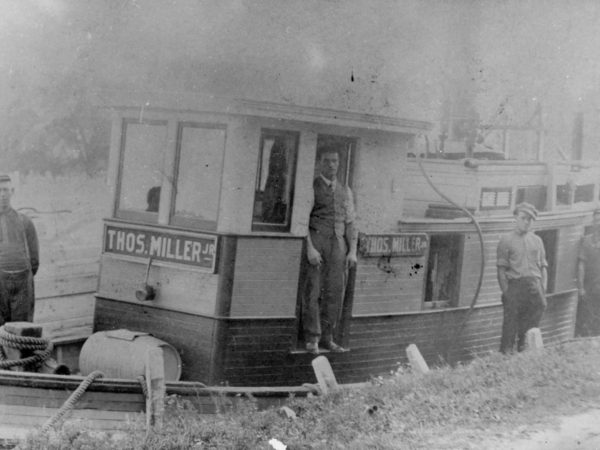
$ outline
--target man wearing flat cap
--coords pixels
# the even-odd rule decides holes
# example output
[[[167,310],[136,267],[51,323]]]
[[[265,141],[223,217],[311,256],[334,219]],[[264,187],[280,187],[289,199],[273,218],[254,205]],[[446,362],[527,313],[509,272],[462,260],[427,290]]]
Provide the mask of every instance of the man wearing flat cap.
[[[38,240],[35,228],[31,220],[26,216],[14,210],[11,206],[11,198],[14,192],[10,177],[6,175],[0,175],[0,325],[13,321],[33,321],[34,309],[34,292],[33,277],[39,268],[39,255]]]
[[[502,299],[504,311],[500,352],[505,353],[510,353],[514,350],[515,337],[518,337],[517,347],[518,351],[523,351],[525,344],[525,335],[528,329],[538,327],[546,305],[545,293],[547,285],[547,263],[543,241],[529,229],[537,217],[538,212],[532,204],[526,203],[519,203],[514,210],[515,227],[512,232],[503,236],[500,241],[497,248],[497,270],[498,280],[502,293]]]

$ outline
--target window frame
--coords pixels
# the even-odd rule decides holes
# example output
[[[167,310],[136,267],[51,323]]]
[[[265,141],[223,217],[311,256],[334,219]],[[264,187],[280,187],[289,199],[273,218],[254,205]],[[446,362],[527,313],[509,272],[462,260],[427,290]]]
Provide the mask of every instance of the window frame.
[[[218,223],[222,189],[223,169],[224,164],[227,138],[227,126],[223,124],[215,123],[188,121],[177,121],[177,133],[173,171],[173,183],[174,189],[172,189],[171,196],[169,200],[169,225],[182,228],[198,230],[216,231]],[[185,127],[208,129],[217,129],[223,131],[223,146],[221,158],[220,177],[217,198],[217,212],[215,220],[198,219],[179,216],[175,214],[181,158],[181,147],[183,131]]]
[[[292,215],[294,203],[295,189],[300,141],[300,131],[269,128],[260,128],[260,134],[259,147],[253,201],[251,224],[251,231],[276,232],[286,233],[290,232],[292,223]],[[289,183],[289,202],[285,216],[285,222],[282,224],[259,222],[255,220],[257,205],[257,195],[260,191],[260,187],[262,180],[264,143],[270,137],[280,137],[282,136],[288,138],[292,136],[294,140],[293,157],[293,161],[288,165],[290,178]],[[264,191],[261,195],[264,196]]]
[[[158,219],[159,215],[158,211],[154,212],[144,211],[139,211],[121,208],[121,199],[123,184],[123,178],[125,168],[124,163],[127,139],[127,127],[129,124],[158,126],[159,125],[164,126],[168,135],[169,120],[149,119],[140,120],[133,118],[123,118],[121,124],[121,135],[119,147],[119,164],[117,178],[115,201],[113,216],[118,219],[155,225],[158,224]],[[164,170],[164,160],[161,169]]]

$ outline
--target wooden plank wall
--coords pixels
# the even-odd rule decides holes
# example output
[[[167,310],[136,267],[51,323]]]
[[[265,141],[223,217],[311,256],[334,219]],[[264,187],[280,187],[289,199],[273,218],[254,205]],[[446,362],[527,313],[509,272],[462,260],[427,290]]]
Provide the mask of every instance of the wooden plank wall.
[[[490,163],[481,164],[477,169],[466,168],[463,161],[429,160],[424,163],[425,170],[432,182],[448,197],[462,206],[478,210],[480,206],[480,188],[485,187],[493,188],[502,187],[513,187],[545,184],[548,180],[546,167],[543,163],[537,164],[520,165],[501,163],[496,164]],[[404,185],[405,194],[404,216],[423,217],[430,203],[447,203],[429,185],[421,172],[416,161],[407,160],[406,178]],[[491,210],[482,212],[483,215],[504,214],[506,210],[495,211]]]
[[[102,298],[97,298],[95,331],[113,330],[122,328],[150,333],[155,337],[168,343],[176,349],[181,357],[182,363],[182,380],[208,382],[211,375],[211,364],[215,335],[215,320],[210,318],[160,309],[144,305],[110,300]]]
[[[35,278],[36,308],[34,320],[43,326],[45,335],[56,340],[67,340],[87,337],[92,330],[94,304],[102,233],[101,225],[102,217],[107,216],[110,194],[103,172],[93,176],[74,173],[58,176],[35,174],[14,174],[15,188],[14,207],[30,217],[36,228],[40,245],[40,268]]]
[[[358,261],[354,294],[353,315],[397,313],[411,311],[418,311],[422,309],[424,282],[426,274],[425,263],[425,257],[392,257],[389,261],[385,258],[373,257],[365,258],[361,257]]]
[[[436,187],[440,188],[444,194],[460,205],[472,208],[478,206],[479,191],[475,173],[467,171],[461,163],[440,160],[434,162],[429,160],[424,166],[427,174]],[[447,203],[431,187],[421,172],[416,162],[407,160],[406,178],[404,180],[404,190],[405,194],[403,215],[409,217],[424,217],[429,204],[436,203]]]
[[[181,266],[177,267],[159,262],[152,262],[149,278],[149,283],[157,288],[157,294],[152,303],[156,306],[194,314],[213,315],[215,311],[217,293],[218,275],[187,268]],[[138,303],[134,293],[144,282],[147,269],[147,260],[141,259],[126,259],[106,254],[102,256],[102,268],[98,288],[98,295],[107,298],[117,299],[125,302]]]
[[[132,420],[144,425],[142,414],[145,409],[145,401],[142,395],[136,394],[86,391],[75,405],[75,410],[66,418],[66,423],[77,423],[78,427],[83,424],[89,429],[111,431],[130,428]],[[60,390],[38,389],[21,386],[4,386],[0,393],[0,422],[6,426],[10,425],[15,430],[9,430],[17,433],[17,429],[39,429],[49,419],[55,415],[71,393],[67,390]]]
[[[250,385],[261,386],[295,384],[302,379],[293,375],[293,370],[295,357],[291,354],[298,330],[296,319],[276,319],[270,320],[254,319],[252,320],[227,320],[227,336],[222,350],[224,353],[222,381],[232,385]],[[305,356],[306,361],[309,365],[312,358]],[[302,384],[305,380],[297,384]]]
[[[57,341],[84,338],[91,334],[93,326],[93,318],[99,261],[99,249],[97,245],[67,247],[63,246],[59,249],[53,249],[42,246],[41,251],[42,256],[40,269],[35,278],[36,303],[34,321],[42,325],[44,336]],[[44,260],[44,253],[52,255],[55,259]]]
[[[574,225],[572,226],[558,228],[558,242],[556,260],[561,262],[561,266],[556,269],[555,293],[575,288],[576,266],[578,244],[583,232],[583,225]],[[501,296],[497,278],[496,260],[497,256],[497,245],[502,235],[508,232],[484,232],[484,250],[486,254],[484,276],[477,304],[488,304],[499,302]],[[465,246],[461,279],[461,287],[460,306],[467,306],[470,302],[475,291],[480,271],[480,247],[479,238],[475,233],[465,234]]]
[[[301,238],[294,239],[261,238],[238,238],[230,313],[231,317],[267,316],[295,316],[303,241]]]
[[[479,238],[477,233],[466,233],[464,244],[463,265],[461,273],[461,293],[459,297],[459,306],[466,306],[470,305],[478,283],[481,269],[481,247]],[[487,232],[483,234],[484,240],[485,263],[483,279],[477,302],[477,304],[487,304],[500,302],[500,290],[497,279],[496,258],[496,249],[502,233],[498,232]]]
[[[460,328],[468,311],[468,308],[443,310],[397,315],[370,316],[353,318],[350,325],[349,352],[341,354],[325,353],[331,363],[337,379],[344,383],[364,381],[371,377],[389,373],[401,364],[408,364],[405,352],[406,346],[415,343],[429,364],[434,365],[459,360],[464,361],[499,349],[503,314],[502,305],[495,304],[475,308],[464,327]],[[316,381],[311,365],[312,355],[300,352],[290,352],[290,346],[297,332],[294,321],[280,321],[251,320],[230,322],[229,335],[225,349],[225,360],[224,380],[233,385],[255,384],[260,386],[311,383]],[[541,327],[544,343],[548,345],[569,340],[573,335],[577,298],[575,290],[548,298],[548,306],[541,323]]]

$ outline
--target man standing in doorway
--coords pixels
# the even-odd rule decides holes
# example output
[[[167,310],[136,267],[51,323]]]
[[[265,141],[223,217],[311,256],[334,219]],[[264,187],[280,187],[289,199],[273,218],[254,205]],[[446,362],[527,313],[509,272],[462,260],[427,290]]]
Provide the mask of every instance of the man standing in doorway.
[[[525,333],[531,328],[538,327],[546,305],[545,293],[547,286],[547,263],[544,246],[542,240],[530,230],[532,223],[537,217],[537,209],[529,203],[521,203],[514,209],[515,225],[514,231],[502,237],[497,248],[497,270],[498,280],[502,293],[502,299],[504,311],[500,352],[505,353],[512,353],[516,336],[518,336],[518,351],[522,351],[525,346]]]
[[[31,220],[26,216],[15,211],[11,206],[11,197],[15,193],[9,175],[0,175],[0,325],[13,321],[25,321],[32,322],[34,313],[34,292],[33,277],[39,268],[39,255],[38,240],[35,228]]]
[[[314,354],[319,354],[319,346],[332,352],[346,352],[344,348],[334,342],[333,338],[340,314],[345,288],[347,268],[357,264],[357,235],[354,225],[355,216],[352,193],[349,187],[339,182],[337,176],[340,160],[338,150],[332,145],[321,150],[319,159],[320,175],[313,181],[314,199],[309,218],[309,230],[307,238],[307,253],[308,265],[305,289],[303,293],[303,325],[306,350]]]

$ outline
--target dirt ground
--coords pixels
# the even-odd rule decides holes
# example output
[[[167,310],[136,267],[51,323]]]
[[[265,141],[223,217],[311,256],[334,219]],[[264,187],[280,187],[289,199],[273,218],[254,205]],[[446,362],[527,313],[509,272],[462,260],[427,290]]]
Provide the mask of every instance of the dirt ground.
[[[526,427],[520,427],[509,436],[499,437],[487,440],[479,444],[477,448],[493,450],[594,450],[600,449],[600,409],[593,409],[576,415],[564,416],[553,419],[551,425],[536,427],[535,431],[531,431]]]

